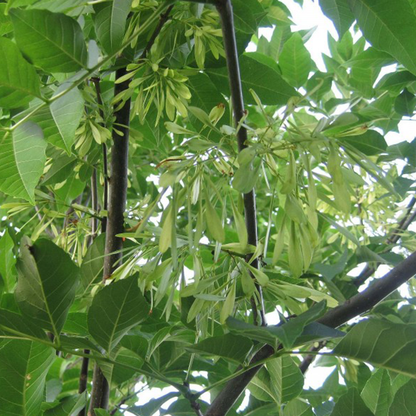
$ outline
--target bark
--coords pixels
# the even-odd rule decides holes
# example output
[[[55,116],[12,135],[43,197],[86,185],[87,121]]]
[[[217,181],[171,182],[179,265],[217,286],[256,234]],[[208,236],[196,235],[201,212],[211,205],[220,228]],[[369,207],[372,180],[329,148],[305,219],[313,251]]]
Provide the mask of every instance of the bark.
[[[234,28],[234,21],[231,0],[221,0],[216,3],[217,10],[220,16],[223,35],[223,40],[226,58],[232,103],[235,125],[237,126],[246,114],[244,107],[244,103],[239,65],[237,47]],[[254,246],[258,245],[257,225],[256,202],[255,190],[244,194],[244,213],[248,237],[248,243]],[[260,320],[262,325],[266,325],[266,321],[263,302],[262,287],[256,284],[256,287],[260,295],[261,303],[259,312],[254,300],[252,298],[252,305],[254,321],[257,325],[257,315],[260,314]],[[244,126],[240,126],[237,134],[238,150],[241,151],[247,147],[247,131]],[[251,264],[254,268],[259,268],[258,260],[256,258]],[[251,256],[246,259],[249,260]]]
[[[110,277],[115,268],[119,265],[122,257],[121,251],[123,244],[122,239],[115,236],[124,231],[124,213],[126,206],[127,186],[128,150],[129,134],[130,112],[130,100],[128,100],[122,108],[115,113],[115,122],[118,129],[114,129],[112,134],[113,142],[111,154],[111,175],[109,183],[109,201],[104,264],[103,281]],[[94,409],[99,408],[108,409],[109,389],[108,383],[98,365],[95,363],[93,379],[93,386],[90,403],[89,414],[92,416],[96,416]],[[115,85],[115,96],[128,88],[129,81]],[[126,68],[122,68],[116,71],[116,79],[122,77],[126,72]]]

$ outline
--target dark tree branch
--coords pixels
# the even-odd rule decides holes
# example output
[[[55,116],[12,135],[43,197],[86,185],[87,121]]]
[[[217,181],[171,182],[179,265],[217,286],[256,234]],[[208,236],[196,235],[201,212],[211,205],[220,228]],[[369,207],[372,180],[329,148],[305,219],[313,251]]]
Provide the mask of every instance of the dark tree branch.
[[[415,252],[400,263],[382,278],[375,281],[365,290],[335,308],[330,310],[321,318],[316,322],[335,328],[339,326],[369,310],[411,278],[416,274],[416,252]],[[229,381],[218,395],[210,406],[205,416],[223,416],[227,413],[261,367],[260,365]],[[251,362],[252,365],[263,359],[270,357],[275,351],[270,345],[265,345],[260,349]]]
[[[234,27],[234,21],[231,0],[217,0],[216,7],[220,16],[222,27],[224,46],[227,64],[231,95],[232,106],[233,108],[235,125],[237,126],[246,114],[244,104],[238,56]],[[248,243],[255,246],[258,244],[256,206],[256,197],[253,189],[251,192],[244,194],[244,205],[246,226],[248,235]],[[240,126],[237,134],[238,150],[241,151],[247,147],[247,131],[244,126]],[[264,312],[263,298],[261,286],[255,284],[260,295],[261,303],[260,308],[261,324],[266,326],[265,310]],[[257,325],[257,307],[253,298],[252,301],[253,315]],[[251,263],[254,268],[259,268],[258,260],[256,259]],[[251,256],[246,259],[249,260]]]
[[[103,274],[103,281],[110,277],[114,270],[116,265],[119,264],[122,258],[122,253],[123,239],[115,237],[124,231],[124,212],[126,207],[127,193],[128,158],[130,113],[131,101],[129,98],[125,103],[123,107],[114,113],[115,117],[114,124],[118,126],[112,133],[113,143],[111,154],[111,174],[109,184],[109,194],[108,217],[106,228],[106,235],[105,252]],[[93,383],[93,388],[90,402],[89,415],[96,416],[94,409],[99,408],[108,410],[109,394],[109,385],[102,371],[96,363],[94,368]],[[161,15],[160,21],[150,39],[140,59],[146,56],[168,18],[167,13],[171,11],[173,6],[170,6],[165,13]],[[114,94],[115,96],[128,89],[130,81],[128,80],[121,83],[115,83]],[[127,74],[127,69],[124,67],[116,70],[116,80]],[[97,97],[101,97],[99,88],[97,91]]]
[[[124,212],[126,207],[127,189],[128,151],[130,114],[130,100],[128,100],[122,108],[115,112],[115,122],[119,127],[112,132],[113,142],[111,156],[111,174],[109,194],[108,220],[107,224],[103,276],[103,281],[110,277],[122,257],[122,252],[123,240],[115,236],[124,231]],[[90,409],[91,416],[95,416],[94,408],[108,409],[109,389],[108,383],[98,365],[95,364],[93,380],[93,389],[91,394]],[[129,80],[115,85],[115,96],[129,87]],[[122,68],[116,71],[116,80],[126,74],[126,69]]]
[[[416,202],[416,198],[413,196],[407,207],[407,211],[403,218],[397,226],[393,231],[389,237],[386,242],[388,245],[392,245],[398,242],[401,237],[401,232],[405,231],[414,220],[416,217],[416,209],[412,215],[412,210]],[[380,263],[378,263],[373,267],[367,264],[358,277],[353,281],[354,285],[358,287],[362,285],[368,278],[372,276],[377,269]]]

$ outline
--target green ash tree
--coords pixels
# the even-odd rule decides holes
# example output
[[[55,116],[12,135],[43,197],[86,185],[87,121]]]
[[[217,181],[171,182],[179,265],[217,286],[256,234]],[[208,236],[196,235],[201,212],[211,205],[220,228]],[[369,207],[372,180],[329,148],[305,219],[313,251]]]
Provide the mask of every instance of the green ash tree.
[[[319,70],[305,45],[314,31],[294,31],[289,9],[280,0],[231,0],[185,1],[135,0],[9,0],[0,2],[0,416],[204,415],[291,416],[415,416],[416,287],[412,278],[416,273],[416,239],[410,226],[416,215],[415,187],[416,143],[406,140],[389,146],[384,136],[399,131],[399,122],[412,119],[416,105],[416,2],[412,0],[319,0],[319,6],[336,27],[337,37],[328,36],[329,55],[323,55],[325,70]],[[317,368],[333,368],[320,389],[304,388],[304,376],[312,364]],[[144,403],[141,395],[152,388],[169,388],[164,395]],[[271,34],[270,40],[260,34],[265,27]]]

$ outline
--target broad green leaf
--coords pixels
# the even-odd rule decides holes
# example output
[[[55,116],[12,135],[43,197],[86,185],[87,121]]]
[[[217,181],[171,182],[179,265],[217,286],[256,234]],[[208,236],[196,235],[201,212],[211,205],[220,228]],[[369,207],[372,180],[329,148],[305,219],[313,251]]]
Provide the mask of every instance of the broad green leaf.
[[[75,88],[70,91],[55,101],[50,106],[50,111],[53,118],[59,131],[60,139],[55,145],[67,151],[68,155],[71,155],[71,148],[75,141],[75,132],[80,122],[84,109],[84,100],[78,88]],[[65,83],[63,87],[58,89],[57,93],[65,89]]]
[[[8,228],[0,239],[0,276],[2,276],[4,283],[4,289],[6,293],[13,286],[15,279],[15,271],[14,266],[16,262],[13,252],[14,243],[11,237]]]
[[[143,296],[138,286],[137,275],[127,278],[113,283],[105,287],[96,294],[88,313],[88,325],[89,331],[96,342],[109,352],[116,346],[121,339],[130,329],[143,321],[147,318],[149,311],[149,305]]]
[[[386,0],[349,0],[349,4],[354,15],[366,39],[377,49],[387,52],[395,58],[410,71],[416,74],[416,17],[411,6],[407,0],[397,0],[393,2]]]
[[[278,341],[282,342],[285,348],[290,348],[296,343],[296,339],[300,337],[305,327],[310,323],[322,316],[325,311],[326,306],[326,302],[319,302],[312,307],[306,312],[290,320],[282,325],[278,326],[259,327],[251,324],[249,324],[231,317],[227,319],[226,323],[230,330],[232,332],[237,335],[244,335],[251,339],[270,344],[272,346],[276,346]]]
[[[87,400],[86,394],[77,394],[72,396],[67,397],[62,400],[59,405],[51,409],[49,409],[43,413],[43,416],[77,416],[82,409],[86,406]]]
[[[351,388],[338,400],[330,416],[374,416],[372,412],[368,409],[363,400],[362,400],[358,391],[356,388]]]
[[[272,382],[273,388],[276,392],[277,402],[281,404],[296,398],[302,391],[304,382],[304,378],[298,366],[289,355],[284,355],[284,356],[268,361],[266,365],[268,371]]]
[[[12,196],[25,199],[34,205],[35,201],[34,192],[36,186],[42,174],[46,160],[45,152],[47,144],[44,140],[41,129],[30,121],[17,127],[11,134],[8,132],[0,143],[0,190],[5,193]]]
[[[370,156],[379,154],[387,150],[387,144],[384,138],[381,134],[374,130],[369,130],[362,135],[354,136],[348,136],[337,139],[341,143],[347,143],[360,151],[366,155]]]
[[[235,29],[244,33],[253,34],[257,29],[257,22],[252,9],[248,1],[241,0],[235,0],[232,5],[233,5],[234,19]]]
[[[338,33],[340,38],[342,38],[343,34],[348,30],[354,21],[354,16],[351,12],[349,6],[345,0],[318,0],[324,14],[332,21]]]
[[[400,388],[395,395],[388,414],[390,416],[413,416],[416,412],[416,404],[415,400],[416,390],[416,380],[411,380]]]
[[[406,71],[400,71],[388,74],[387,74],[380,80],[376,87],[382,91],[388,91],[392,95],[399,95],[402,90],[411,83],[416,81],[416,76],[410,72]]]
[[[370,364],[388,369],[416,378],[416,363],[411,359],[416,343],[416,329],[414,326],[376,319],[371,319],[359,323],[355,326],[350,331],[333,350],[333,354],[370,363]]]
[[[51,185],[64,182],[73,171],[77,161],[74,157],[70,157],[66,154],[58,150],[56,154],[53,155],[52,160],[52,165],[42,179],[42,185]],[[45,139],[48,140],[46,136],[45,135]]]
[[[260,98],[263,104],[280,105],[285,105],[291,97],[298,96],[297,92],[287,83],[277,71],[251,57],[250,54],[245,54],[240,57],[240,65],[244,97],[248,104],[256,104],[254,99],[250,93],[250,89],[253,89]],[[218,89],[226,94],[230,93],[227,68],[221,68],[214,70],[206,70],[207,73]],[[252,74],[256,74],[255,78]]]
[[[412,117],[414,113],[416,105],[416,99],[415,95],[410,92],[405,88],[401,94],[397,97],[394,105],[395,111],[399,114],[405,116]]]
[[[97,283],[102,280],[103,266],[104,262],[105,240],[105,233],[102,233],[94,239],[94,242],[89,246],[80,268],[81,270],[81,282],[84,289],[87,290],[92,284]]]
[[[245,337],[229,334],[205,339],[191,346],[186,346],[187,350],[194,352],[199,352],[231,359],[240,363],[244,362],[245,358],[252,347],[252,342]]]
[[[52,242],[45,239],[40,239],[33,243],[25,236],[21,242],[20,257],[17,262],[18,274],[18,281],[15,293],[16,299],[23,314],[35,320],[39,326],[52,332],[58,337],[65,322],[68,311],[75,298],[75,293],[79,278],[79,270],[67,253]]]
[[[41,404],[44,400],[45,379],[49,368],[56,357],[55,352],[52,348],[36,342],[17,340],[10,340],[0,346],[0,378],[1,382],[0,397],[0,407],[2,416],[36,416],[40,414],[40,410]]]
[[[312,410],[312,407],[305,402],[300,400],[291,400],[285,407],[283,412],[283,416],[313,416],[315,415]]]
[[[312,66],[312,62],[310,54],[304,45],[301,35],[298,33],[294,33],[286,42],[279,57],[279,64],[281,68],[283,77],[287,80],[290,85],[298,88],[306,83]]]
[[[43,340],[47,340],[45,332],[40,328],[35,321],[33,321],[28,317],[23,317],[23,316],[8,310],[0,309],[0,330],[5,333],[5,337],[10,336],[18,336],[23,338],[27,338]]]
[[[130,11],[132,0],[114,0],[111,2],[105,2],[94,5],[94,12],[95,10],[94,21],[95,31],[99,41],[100,41],[102,47],[107,54],[111,54],[119,49],[122,43],[124,35],[127,18]]]
[[[73,19],[63,14],[50,12],[46,10],[29,10],[13,9],[9,12],[11,17],[14,28],[16,41],[22,52],[36,65],[47,71],[59,73],[63,73],[74,72],[86,66],[87,58],[87,50],[82,31],[78,23]]]
[[[378,369],[367,382],[361,393],[361,396],[368,408],[377,416],[387,416],[392,399],[391,385],[391,381],[387,370],[383,369]]]
[[[2,64],[0,67],[0,107],[11,108],[23,107],[36,97],[41,97],[39,79],[34,68],[24,59],[16,45],[9,39],[2,37],[0,40],[0,60]]]

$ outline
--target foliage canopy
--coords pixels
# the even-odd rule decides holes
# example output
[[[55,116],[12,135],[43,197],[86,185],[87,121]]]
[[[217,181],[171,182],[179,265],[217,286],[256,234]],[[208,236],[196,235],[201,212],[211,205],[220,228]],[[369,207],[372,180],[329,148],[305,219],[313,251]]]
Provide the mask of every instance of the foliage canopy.
[[[324,416],[414,416],[416,321],[414,276],[416,267],[414,232],[408,229],[414,215],[415,141],[388,145],[385,135],[399,131],[399,122],[412,119],[416,105],[416,2],[412,0],[318,0],[322,11],[334,23],[339,39],[328,35],[329,55],[323,55],[325,70],[319,70],[305,45],[314,30],[292,32],[290,11],[280,0],[227,0],[166,2],[154,0],[11,0],[0,2],[0,333],[0,416],[35,416],[84,415],[89,405],[92,416],[169,414],[174,415],[236,415],[247,388],[250,395],[243,415]],[[313,365],[334,368],[321,389],[304,388],[304,373],[322,348],[326,349]],[[147,388],[170,386],[175,390],[144,405],[136,401]],[[391,271],[383,277],[372,279],[380,264]],[[265,316],[271,312],[279,325],[266,325]],[[260,34],[263,27],[273,32],[270,41]],[[246,52],[250,41],[256,51]]]

